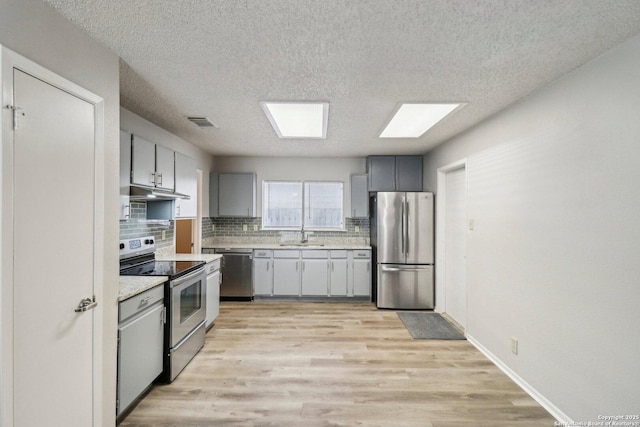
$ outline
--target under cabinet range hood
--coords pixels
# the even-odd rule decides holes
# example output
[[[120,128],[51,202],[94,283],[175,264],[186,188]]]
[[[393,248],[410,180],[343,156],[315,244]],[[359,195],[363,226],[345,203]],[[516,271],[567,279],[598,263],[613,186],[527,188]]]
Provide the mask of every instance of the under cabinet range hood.
[[[189,195],[176,192],[172,192],[165,190],[163,190],[156,188],[142,186],[132,185],[130,187],[130,200],[135,201],[169,200],[182,199],[189,200],[190,196]]]

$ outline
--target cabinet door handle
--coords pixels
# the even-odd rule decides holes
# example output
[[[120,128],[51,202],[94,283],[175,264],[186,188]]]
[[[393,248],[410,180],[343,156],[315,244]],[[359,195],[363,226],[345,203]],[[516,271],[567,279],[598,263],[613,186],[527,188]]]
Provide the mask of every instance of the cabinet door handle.
[[[296,261],[296,271],[300,270],[299,269],[299,261]]]
[[[335,265],[333,260],[331,263],[331,267],[332,271],[335,271]]]
[[[162,186],[162,173],[158,173],[159,181],[160,182],[156,185]]]
[[[269,267],[270,269],[269,264],[271,263],[267,262],[266,265],[266,270],[269,271]]]
[[[302,271],[305,271],[305,263],[303,260],[302,265]]]
[[[153,171],[150,175],[150,183],[155,186],[156,184],[156,173],[154,172]]]

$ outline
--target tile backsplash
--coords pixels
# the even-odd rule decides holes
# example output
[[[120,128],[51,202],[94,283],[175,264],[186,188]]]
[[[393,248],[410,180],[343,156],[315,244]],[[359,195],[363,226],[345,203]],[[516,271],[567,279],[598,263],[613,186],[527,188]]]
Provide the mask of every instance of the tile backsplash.
[[[161,248],[173,246],[174,236],[174,221],[158,220],[146,220],[146,210],[147,206],[146,202],[139,202],[131,201],[131,218],[126,221],[120,221],[120,239],[126,239],[149,236],[154,236],[157,248]],[[165,240],[162,239],[163,230],[165,233]]]
[[[228,241],[236,239],[244,241],[254,240],[274,242],[299,239],[300,232],[261,230],[261,218],[214,218],[204,217],[202,221],[202,238]],[[131,219],[120,222],[120,239],[125,239],[148,236],[154,236],[158,250],[166,249],[172,250],[174,243],[175,221],[151,220],[146,220],[146,202],[131,202]],[[368,242],[369,234],[369,219],[359,219],[345,218],[345,231],[312,231],[308,236],[309,240],[328,241],[345,241],[353,242],[359,240]],[[163,231],[165,235],[164,241],[162,237]],[[246,224],[246,231],[243,230]],[[360,228],[357,232],[356,227]]]
[[[300,236],[300,232],[265,230],[261,230],[261,217],[255,218],[203,218],[202,225],[202,235],[203,239],[210,238],[223,239],[228,240],[235,237],[245,239],[250,238],[276,240],[292,240]],[[359,219],[345,218],[345,231],[316,231],[310,232],[309,239],[313,240],[317,239],[322,240],[326,239],[337,240],[343,239],[351,241],[358,238],[369,239],[369,219]],[[356,233],[356,227],[360,228]],[[243,229],[246,225],[246,231]],[[215,229],[211,228],[215,225]]]

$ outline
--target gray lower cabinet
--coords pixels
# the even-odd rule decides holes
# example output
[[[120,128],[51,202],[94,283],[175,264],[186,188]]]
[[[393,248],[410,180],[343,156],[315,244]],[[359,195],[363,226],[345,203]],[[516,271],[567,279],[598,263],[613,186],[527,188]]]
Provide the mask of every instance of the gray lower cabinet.
[[[330,271],[330,296],[348,296],[348,256],[346,250],[331,250],[330,253],[329,267]]]
[[[352,254],[352,259],[353,271],[351,292],[353,296],[371,296],[371,250],[354,250]]]
[[[328,283],[328,251],[324,250],[302,250],[302,257],[301,292],[301,296],[329,296]]]
[[[273,286],[274,282],[273,267],[274,260],[273,259],[272,250],[254,250],[253,271],[254,295],[259,296],[272,296],[274,291]]]
[[[274,250],[273,271],[273,296],[300,296],[300,263],[298,250]]]
[[[163,351],[165,314],[164,299],[164,286],[160,285],[124,301],[119,304],[118,348],[117,391],[117,405],[116,412],[119,417],[153,382],[163,372]]]
[[[363,250],[320,250],[316,249],[302,250],[286,250],[254,250],[254,291],[256,296],[347,297],[369,297],[371,293],[371,251],[367,249]]]

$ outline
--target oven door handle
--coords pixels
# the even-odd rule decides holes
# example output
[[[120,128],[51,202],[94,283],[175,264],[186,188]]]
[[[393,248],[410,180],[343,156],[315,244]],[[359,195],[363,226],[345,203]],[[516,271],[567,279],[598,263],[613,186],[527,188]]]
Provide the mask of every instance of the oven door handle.
[[[194,272],[187,275],[174,280],[170,282],[172,288],[173,287],[178,286],[186,282],[191,280],[196,277],[203,274],[204,272],[204,268],[200,268]]]

